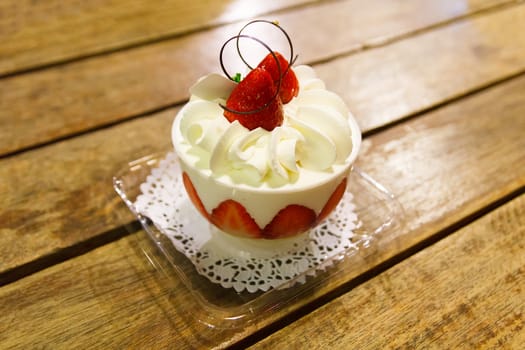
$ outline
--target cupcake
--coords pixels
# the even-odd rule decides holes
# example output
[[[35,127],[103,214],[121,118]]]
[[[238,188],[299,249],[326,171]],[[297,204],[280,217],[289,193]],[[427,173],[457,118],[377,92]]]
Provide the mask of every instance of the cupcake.
[[[337,205],[346,190],[348,177],[359,150],[361,137],[358,125],[342,99],[336,94],[326,89],[324,82],[318,78],[313,68],[305,65],[294,66],[293,48],[288,36],[277,23],[257,20],[249,23],[261,22],[278,27],[286,37],[290,46],[290,58],[286,59],[281,53],[274,51],[260,39],[240,33],[227,41],[221,50],[220,61],[225,74],[210,74],[200,79],[190,89],[191,98],[175,117],[172,128],[172,141],[181,166],[184,186],[192,202],[203,217],[226,234],[257,239],[276,239],[294,236],[306,232],[325,219]],[[255,68],[248,65],[249,72],[243,77],[227,72],[221,59],[226,44],[240,40],[252,40],[266,48],[268,53]]]

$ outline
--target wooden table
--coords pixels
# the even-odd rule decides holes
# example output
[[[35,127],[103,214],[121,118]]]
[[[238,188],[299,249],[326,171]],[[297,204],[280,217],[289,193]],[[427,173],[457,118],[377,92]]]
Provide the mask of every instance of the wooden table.
[[[523,348],[525,341],[525,2],[502,0],[370,0],[204,1],[26,1],[4,0],[0,5],[0,287],[0,348],[139,348],[221,348],[226,347],[281,348],[284,343],[291,348]],[[277,19],[288,30],[302,63],[312,64],[329,87],[344,98],[363,129],[364,140],[358,166],[391,190],[404,208],[404,225],[382,238],[344,274],[330,280],[321,287],[243,327],[231,329],[210,328],[188,316],[197,302],[179,280],[168,284],[165,277],[149,263],[139,246],[148,237],[112,188],[112,178],[128,161],[171,148],[169,131],[174,115],[188,97],[188,87],[201,75],[218,68],[216,48],[251,18]]]

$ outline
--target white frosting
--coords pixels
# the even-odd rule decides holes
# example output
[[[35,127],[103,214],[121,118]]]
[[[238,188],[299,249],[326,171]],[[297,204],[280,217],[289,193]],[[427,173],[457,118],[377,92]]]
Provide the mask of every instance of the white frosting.
[[[293,67],[300,86],[299,95],[283,106],[284,116],[283,124],[270,131],[260,128],[249,130],[236,121],[231,124],[225,117],[219,103],[224,104],[236,84],[219,74],[211,74],[201,79],[190,89],[191,99],[180,111],[173,122],[172,137],[174,146],[181,163],[182,170],[188,174],[206,210],[210,212],[226,199],[234,199],[243,205],[262,229],[279,211],[291,204],[301,204],[319,213],[335,189],[347,175],[357,155],[361,141],[360,131],[353,117],[339,96],[327,90],[312,68],[307,66]]]
[[[260,128],[249,130],[236,121],[231,124],[223,115],[223,111],[219,104],[224,102],[236,85],[228,79],[218,74],[211,74],[201,79],[190,89],[191,99],[179,114],[179,130],[173,130],[173,143],[178,154],[185,153],[193,160],[193,165],[203,170],[209,169],[214,176],[227,175],[233,183],[260,186],[264,184],[273,188],[300,181],[302,169],[331,173],[333,165],[346,163],[352,150],[360,143],[352,133],[351,126],[355,127],[355,123],[345,104],[338,95],[325,89],[324,83],[316,76],[314,70],[307,66],[297,66],[294,70],[298,79],[300,88],[299,95],[283,107],[284,111],[284,121],[282,126],[277,127],[270,131]]]

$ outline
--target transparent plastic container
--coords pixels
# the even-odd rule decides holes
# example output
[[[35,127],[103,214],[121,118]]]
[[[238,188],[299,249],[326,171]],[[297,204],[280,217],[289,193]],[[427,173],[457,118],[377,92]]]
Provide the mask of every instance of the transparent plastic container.
[[[355,209],[359,222],[358,227],[353,230],[357,244],[344,252],[332,255],[314,270],[308,270],[292,279],[285,281],[280,285],[267,291],[248,292],[248,291],[237,292],[232,288],[225,288],[218,284],[212,282],[198,273],[192,262],[182,253],[177,250],[170,239],[158,229],[154,222],[143,213],[138,212],[134,203],[141,192],[140,187],[166,154],[162,153],[145,157],[131,162],[114,177],[114,187],[116,191],[139,221],[153,243],[144,250],[157,250],[158,255],[154,253],[147,254],[149,262],[166,276],[179,279],[191,293],[198,305],[198,310],[192,310],[192,315],[199,321],[211,327],[224,328],[244,327],[269,311],[274,311],[287,307],[296,300],[307,293],[313,293],[320,287],[352,269],[352,257],[359,251],[373,251],[374,241],[385,236],[402,225],[403,210],[393,195],[386,188],[355,166],[350,175],[347,191],[352,192]]]

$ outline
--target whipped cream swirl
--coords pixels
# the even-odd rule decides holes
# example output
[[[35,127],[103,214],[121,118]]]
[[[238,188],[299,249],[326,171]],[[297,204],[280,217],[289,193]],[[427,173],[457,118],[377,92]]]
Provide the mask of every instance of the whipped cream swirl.
[[[236,121],[231,124],[223,115],[223,111],[219,104],[224,104],[236,84],[221,75],[211,74],[201,79],[190,89],[191,97],[179,114],[178,130],[173,130],[173,142],[178,153],[185,152],[194,162],[194,166],[201,169],[210,169],[213,176],[229,176],[234,183],[241,183],[256,186],[266,183],[273,188],[298,181],[302,169],[319,172],[332,172],[334,165],[345,164],[351,153],[353,145],[351,124],[348,119],[352,117],[342,99],[334,93],[326,90],[324,82],[318,78],[311,67],[302,65],[294,68],[300,87],[299,95],[283,106],[284,116],[283,124],[270,131],[260,128],[249,130]]]

